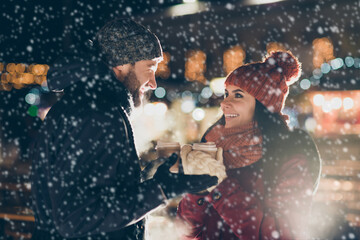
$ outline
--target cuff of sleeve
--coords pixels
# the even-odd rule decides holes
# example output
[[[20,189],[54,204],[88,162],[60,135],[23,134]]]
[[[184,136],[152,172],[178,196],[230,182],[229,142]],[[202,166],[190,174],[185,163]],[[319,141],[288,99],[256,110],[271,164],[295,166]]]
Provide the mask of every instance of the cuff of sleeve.
[[[167,199],[161,187],[155,180],[156,179],[150,179],[140,184],[139,189],[139,193],[141,200],[144,204],[146,208],[152,209],[160,205],[165,203]]]

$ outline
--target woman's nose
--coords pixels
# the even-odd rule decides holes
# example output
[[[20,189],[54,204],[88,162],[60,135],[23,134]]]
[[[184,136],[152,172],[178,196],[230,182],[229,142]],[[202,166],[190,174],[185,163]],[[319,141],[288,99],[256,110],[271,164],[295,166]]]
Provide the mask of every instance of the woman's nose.
[[[229,107],[229,103],[226,98],[220,103],[220,104],[222,108],[228,108]]]

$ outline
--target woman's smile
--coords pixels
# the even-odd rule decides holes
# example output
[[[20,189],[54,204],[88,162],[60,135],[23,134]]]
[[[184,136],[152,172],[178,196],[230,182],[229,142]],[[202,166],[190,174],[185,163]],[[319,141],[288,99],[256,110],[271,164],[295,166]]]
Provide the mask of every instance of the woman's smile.
[[[235,118],[241,115],[237,114],[224,114],[226,119],[229,118]]]

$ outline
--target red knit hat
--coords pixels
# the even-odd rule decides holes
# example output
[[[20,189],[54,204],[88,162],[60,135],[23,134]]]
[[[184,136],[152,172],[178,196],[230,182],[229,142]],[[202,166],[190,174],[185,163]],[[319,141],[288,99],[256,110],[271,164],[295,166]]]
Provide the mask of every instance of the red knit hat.
[[[262,62],[257,62],[244,65],[236,69],[226,77],[225,85],[234,85],[239,87],[247,92],[263,104],[271,112],[280,113],[284,105],[288,92],[288,86],[298,80],[301,74],[301,64],[295,56],[289,51],[278,51],[270,53]]]

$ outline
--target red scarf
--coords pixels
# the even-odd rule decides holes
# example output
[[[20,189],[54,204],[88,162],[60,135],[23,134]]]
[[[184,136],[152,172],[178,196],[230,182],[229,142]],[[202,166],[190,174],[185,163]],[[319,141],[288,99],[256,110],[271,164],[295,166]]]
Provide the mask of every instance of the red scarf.
[[[262,137],[261,132],[256,122],[252,122],[241,127],[227,128],[222,125],[217,125],[206,135],[205,139],[209,142],[215,142],[216,146],[223,148],[223,152],[224,164],[227,170],[230,169],[243,167],[251,164],[259,160],[262,156]]]

